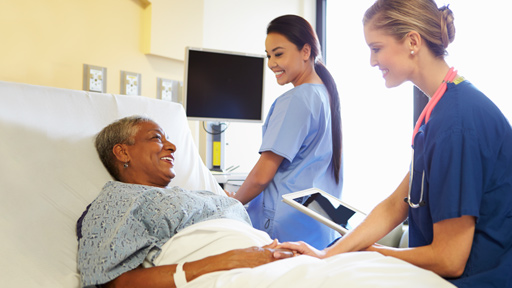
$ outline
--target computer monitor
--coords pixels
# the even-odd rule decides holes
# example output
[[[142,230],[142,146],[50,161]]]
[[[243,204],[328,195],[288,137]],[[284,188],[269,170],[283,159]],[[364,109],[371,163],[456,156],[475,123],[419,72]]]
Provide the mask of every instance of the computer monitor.
[[[188,119],[215,122],[227,122],[236,121],[263,122],[263,102],[265,59],[265,55],[260,55],[186,47],[184,80],[183,103]]]

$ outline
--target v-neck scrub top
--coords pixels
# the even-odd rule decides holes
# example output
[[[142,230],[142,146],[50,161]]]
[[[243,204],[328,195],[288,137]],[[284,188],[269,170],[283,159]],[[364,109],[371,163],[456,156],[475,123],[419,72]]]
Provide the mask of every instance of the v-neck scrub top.
[[[248,212],[254,227],[267,232],[272,238],[276,238],[280,241],[304,241],[317,248],[322,249],[339,236],[334,230],[282,202],[282,195],[314,187],[321,189],[336,197],[341,198],[342,183],[341,168],[339,184],[336,183],[332,166],[332,144],[331,117],[328,92],[324,84],[302,84],[290,90],[276,99],[271,108],[262,129],[264,133],[259,153],[270,151],[284,158],[273,179],[264,191],[249,203]]]
[[[463,275],[458,279],[447,279],[459,287],[512,287],[512,130],[510,124],[498,108],[483,94],[466,80],[458,84],[449,83],[447,90],[434,109],[427,124],[422,126],[414,141],[414,175],[411,196],[413,203],[419,202],[423,171],[425,172],[424,189],[425,206],[409,210],[410,231],[409,246],[416,247],[431,244],[433,237],[433,224],[443,220],[468,215],[476,217],[474,237],[470,254]]]

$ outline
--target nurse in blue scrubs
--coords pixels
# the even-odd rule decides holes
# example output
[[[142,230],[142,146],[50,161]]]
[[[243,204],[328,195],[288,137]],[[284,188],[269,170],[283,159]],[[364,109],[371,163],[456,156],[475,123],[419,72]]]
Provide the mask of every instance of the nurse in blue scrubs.
[[[410,171],[392,194],[373,209],[364,222],[345,236],[332,247],[319,251],[303,243],[284,243],[283,247],[293,248],[300,253],[323,258],[350,251],[376,251],[388,256],[392,256],[437,273],[459,287],[512,287],[512,127],[496,105],[471,83],[462,77],[444,61],[445,48],[453,41],[455,35],[454,18],[451,10],[446,6],[439,8],[433,0],[378,0],[366,13],[363,20],[366,41],[371,51],[371,65],[381,69],[387,87],[395,87],[406,81],[411,81],[430,98],[414,129],[412,139],[413,154]],[[409,219],[409,248],[391,248],[373,244],[407,218]],[[496,72],[496,84],[505,86]]]
[[[259,160],[234,197],[245,204],[249,202],[248,211],[254,227],[265,231],[272,237],[282,241],[306,241],[317,248],[324,248],[338,236],[337,232],[282,202],[282,195],[314,187],[319,188],[340,199],[342,188],[341,133],[341,122],[339,96],[334,80],[320,60],[320,48],[316,34],[309,23],[301,17],[293,15],[285,15],[275,19],[268,25],[265,46],[268,59],[268,66],[275,74],[277,82],[281,85],[290,83],[295,87],[277,98],[271,107],[263,127],[263,136]]]

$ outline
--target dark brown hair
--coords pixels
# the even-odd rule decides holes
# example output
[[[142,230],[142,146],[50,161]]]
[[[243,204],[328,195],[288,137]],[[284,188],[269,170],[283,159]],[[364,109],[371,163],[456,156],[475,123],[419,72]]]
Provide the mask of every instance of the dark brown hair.
[[[267,28],[267,34],[272,33],[277,33],[282,35],[295,45],[300,51],[308,43],[311,47],[311,52],[310,59],[313,59],[315,64],[315,70],[328,90],[330,105],[331,116],[332,142],[333,155],[332,156],[333,170],[336,182],[339,183],[341,166],[342,148],[342,134],[341,123],[340,100],[336,84],[332,76],[321,60],[321,54],[320,45],[316,34],[310,23],[300,16],[294,15],[285,15],[276,18],[270,22]]]

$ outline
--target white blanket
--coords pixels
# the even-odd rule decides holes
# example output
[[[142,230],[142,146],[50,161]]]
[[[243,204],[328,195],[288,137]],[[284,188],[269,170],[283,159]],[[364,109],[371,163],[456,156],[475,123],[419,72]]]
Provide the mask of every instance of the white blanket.
[[[307,256],[302,256],[281,260],[254,268],[238,269],[207,274],[187,283],[186,288],[213,287],[232,288],[287,287],[455,287],[433,272],[420,268],[398,259],[391,257],[387,257],[375,252],[353,252],[339,255],[322,260]],[[162,252],[155,261],[155,265],[173,264],[182,261],[192,261],[234,249],[268,244],[272,241],[267,234],[238,221],[225,219],[217,219],[196,224],[185,229],[175,236],[163,246]]]

